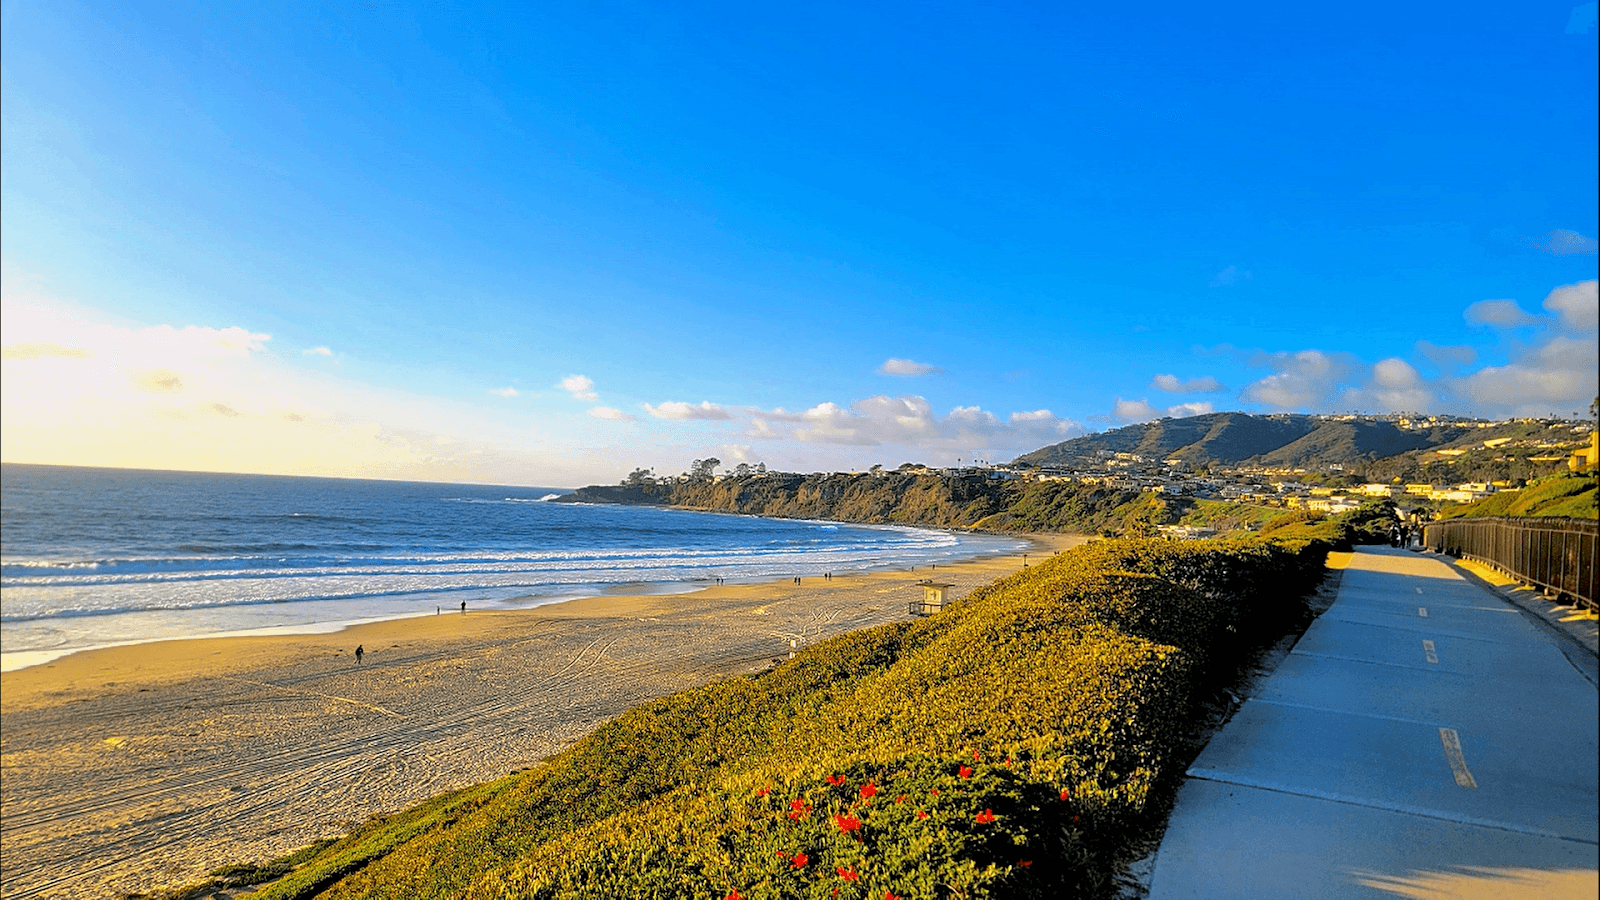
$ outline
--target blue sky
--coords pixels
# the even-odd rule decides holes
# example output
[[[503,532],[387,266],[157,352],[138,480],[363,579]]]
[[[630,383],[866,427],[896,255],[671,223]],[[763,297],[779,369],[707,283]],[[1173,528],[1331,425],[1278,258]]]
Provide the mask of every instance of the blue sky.
[[[321,4],[4,2],[1,34],[5,460],[547,484],[611,481],[638,464],[672,472],[705,455],[804,470],[1010,456],[1066,437],[1158,415],[1215,409],[1412,410],[1502,415],[1586,410],[1596,390],[1597,62],[1593,4],[1146,6],[1125,10],[1068,10],[1057,4]]]

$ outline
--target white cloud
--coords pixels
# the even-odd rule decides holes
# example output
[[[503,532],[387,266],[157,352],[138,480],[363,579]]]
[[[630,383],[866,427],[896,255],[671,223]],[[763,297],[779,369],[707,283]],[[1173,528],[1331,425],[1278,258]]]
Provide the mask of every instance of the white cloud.
[[[1597,253],[1597,243],[1595,239],[1569,229],[1557,229],[1549,234],[1547,238],[1537,246],[1553,254],[1563,256]]]
[[[1020,433],[1029,433],[1058,440],[1085,433],[1085,429],[1081,424],[1071,420],[1060,418],[1047,409],[1028,412],[1013,412],[1008,418],[1009,427]]]
[[[1561,286],[1551,291],[1542,304],[1545,309],[1558,315],[1563,326],[1568,329],[1579,332],[1594,331],[1600,324],[1600,282],[1589,280],[1577,284]]]
[[[932,429],[934,419],[926,400],[920,397],[891,398],[880,395],[852,403],[852,410],[827,401],[802,413],[804,426],[795,430],[794,435],[802,441],[821,442],[862,446],[875,446],[882,443],[915,444]]]
[[[1248,402],[1263,404],[1278,410],[1299,409],[1324,409],[1331,404],[1341,385],[1363,368],[1352,354],[1344,353],[1327,353],[1314,349],[1295,352],[1255,353],[1247,362],[1253,366],[1271,368],[1276,373],[1245,386],[1240,397]]]
[[[723,454],[726,458],[726,462],[733,465],[752,462],[751,449],[749,445],[726,444],[722,445]]]
[[[1412,388],[1420,384],[1420,376],[1416,369],[1402,359],[1396,358],[1389,358],[1374,364],[1373,379],[1376,384],[1385,388],[1396,389]]]
[[[1169,393],[1181,394],[1196,393],[1216,393],[1226,390],[1225,386],[1215,378],[1210,376],[1204,376],[1182,381],[1174,374],[1159,374],[1152,380],[1151,387]]]
[[[511,386],[506,387],[495,389],[490,389],[487,393],[506,398],[515,398],[521,393]]]
[[[779,406],[771,410],[764,410],[757,408],[744,408],[742,411],[747,413],[758,419],[773,421],[793,423],[804,421],[805,413],[791,413]]]
[[[1461,394],[1472,399],[1480,411],[1493,411],[1515,415],[1540,415],[1552,412],[1564,412],[1586,407],[1596,392],[1596,373],[1600,368],[1600,354],[1593,339],[1578,339],[1557,335],[1545,343],[1522,352],[1507,365],[1487,367],[1453,382],[1453,387]]]
[[[1514,300],[1503,299],[1477,301],[1468,306],[1463,314],[1467,322],[1476,325],[1487,325],[1500,328],[1510,328],[1537,322],[1536,318],[1520,308]]]
[[[301,356],[314,356],[331,357],[335,355],[329,347],[323,346],[305,349],[301,351]]]
[[[733,417],[726,409],[718,405],[705,401],[697,406],[682,401],[669,401],[658,405],[643,404],[643,408],[651,415],[657,418],[673,420],[728,420]]]
[[[768,420],[757,418],[751,420],[751,429],[743,434],[743,436],[763,440],[778,440],[788,438],[789,434],[773,428]]]
[[[1048,410],[1014,412],[1006,420],[977,406],[957,406],[941,418],[925,398],[915,395],[896,397],[879,395],[852,402],[848,407],[825,401],[797,415],[787,413],[782,421],[794,423],[792,436],[803,442],[850,446],[897,445],[932,453],[968,454],[980,451],[1023,452],[1086,432],[1081,424],[1055,416]],[[745,433],[751,438],[789,437],[772,425],[771,413],[756,410],[752,415],[752,431]]]
[[[1177,418],[1206,414],[1214,411],[1213,403],[1207,402],[1180,403],[1163,409],[1155,407],[1145,399],[1129,400],[1119,396],[1115,399],[1111,418],[1120,422],[1131,423],[1148,421],[1166,416]]]
[[[1208,414],[1215,411],[1214,405],[1207,401],[1176,404],[1167,408],[1166,415],[1177,418]]]
[[[1374,364],[1369,381],[1364,390],[1350,390],[1345,397],[1345,403],[1355,408],[1393,412],[1422,411],[1439,408],[1440,404],[1436,391],[1426,384],[1418,370],[1403,359],[1391,357]]]
[[[1595,279],[1553,289],[1542,304],[1550,316],[1531,315],[1510,299],[1473,302],[1463,313],[1467,321],[1503,329],[1528,326],[1525,338],[1508,342],[1509,361],[1468,372],[1463,371],[1479,359],[1478,351],[1468,346],[1442,346],[1418,340],[1415,360],[1389,357],[1368,366],[1349,354],[1308,350],[1295,353],[1246,353],[1225,348],[1251,365],[1274,369],[1274,373],[1247,386],[1241,393],[1242,400],[1274,408],[1319,411],[1346,409],[1401,412],[1449,411],[1494,417],[1560,415],[1585,408],[1594,395],[1600,360],[1594,334],[1600,323],[1600,300]],[[1426,360],[1439,370],[1435,377],[1426,376],[1414,364]],[[1147,411],[1130,406],[1126,411],[1131,416]]]
[[[1160,417],[1160,413],[1146,400],[1126,400],[1119,396],[1115,400],[1112,415],[1114,419],[1126,422],[1137,422],[1153,420]]]
[[[908,359],[890,358],[884,362],[878,371],[883,374],[899,376],[921,376],[937,373],[941,371],[939,367],[929,364],[917,362]]]
[[[588,410],[588,415],[597,419],[627,422],[637,421],[635,417],[614,408],[603,406],[597,406]]]
[[[597,394],[593,389],[595,383],[587,377],[579,374],[565,376],[559,381],[559,388],[566,391],[575,399],[583,401],[593,401],[599,398]]]
[[[1249,270],[1242,270],[1234,265],[1229,265],[1212,277],[1209,283],[1210,287],[1228,287],[1253,279],[1253,272]]]

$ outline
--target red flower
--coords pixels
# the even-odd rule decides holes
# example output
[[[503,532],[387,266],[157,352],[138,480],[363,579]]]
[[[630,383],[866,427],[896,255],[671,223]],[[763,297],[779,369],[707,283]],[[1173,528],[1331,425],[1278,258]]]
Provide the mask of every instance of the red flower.
[[[1019,860],[1018,865],[1025,868],[1032,865],[1032,860]]]
[[[854,816],[845,815],[841,814],[834,817],[838,828],[846,834],[860,830],[862,824],[860,819]]]
[[[844,776],[840,774],[835,774],[824,777],[826,782],[831,785],[841,785],[845,784],[846,780]]]
[[[724,900],[744,900],[743,895],[736,889],[734,889],[725,896]]]
[[[769,784],[764,787],[757,790],[757,796],[765,797],[769,794],[771,789],[771,785]]]
[[[1011,767],[1013,764],[1013,760],[1009,755],[1004,762],[1007,767]]]
[[[930,795],[936,797],[940,795],[940,791],[937,789],[930,789]]]
[[[928,818],[928,814],[922,810],[917,810],[915,815],[917,819],[924,819]]]
[[[794,855],[791,859],[792,867],[797,869],[806,866],[809,861],[809,856],[802,852]]]
[[[859,877],[852,867],[846,868],[836,868],[839,877],[847,881],[856,881]]]
[[[972,754],[973,761],[982,761],[978,750],[974,750]]]
[[[1070,799],[1070,791],[1067,787],[1060,790],[1060,799],[1065,801]]]
[[[971,777],[973,771],[971,767],[963,765],[959,769],[958,775],[964,779]]]
[[[975,822],[979,824],[991,824],[997,819],[990,809],[986,809],[975,816]]]
[[[898,895],[893,894],[892,891],[886,891],[885,893],[884,900],[902,900],[902,898]]]
[[[859,794],[862,799],[869,799],[877,794],[879,790],[871,781],[859,788]]]
[[[791,809],[788,815],[789,818],[796,821],[807,816],[813,807],[803,798],[797,798],[791,802]]]
[[[906,801],[908,795],[903,794],[896,796],[895,801],[897,803],[902,803]]]

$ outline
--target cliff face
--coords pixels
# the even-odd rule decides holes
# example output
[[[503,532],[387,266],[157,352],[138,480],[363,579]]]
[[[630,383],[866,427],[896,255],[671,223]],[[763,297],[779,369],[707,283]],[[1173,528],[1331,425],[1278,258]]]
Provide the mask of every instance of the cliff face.
[[[707,482],[586,487],[553,501],[660,505],[786,518],[824,519],[872,524],[893,524],[1023,531],[1061,531],[1087,533],[1121,529],[1140,521],[1164,522],[1167,509],[1152,495],[1063,482],[1022,483],[981,478],[892,472],[879,475],[818,474],[806,475],[773,473]]]
[[[553,499],[549,502],[562,503],[592,503],[626,505],[668,505],[668,501],[649,490],[655,485],[595,485],[581,488]]]

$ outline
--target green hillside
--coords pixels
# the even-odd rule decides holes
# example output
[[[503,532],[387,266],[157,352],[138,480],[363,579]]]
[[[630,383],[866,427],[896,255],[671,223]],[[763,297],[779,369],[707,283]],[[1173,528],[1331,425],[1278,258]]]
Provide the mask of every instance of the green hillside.
[[[1266,466],[1311,467],[1334,463],[1348,466],[1359,461],[1385,457],[1441,445],[1459,437],[1469,429],[1458,427],[1447,427],[1425,430],[1400,428],[1389,421],[1323,421],[1313,431],[1290,443],[1249,460],[1251,464]]]
[[[532,770],[423,804],[312,852],[291,874],[253,896],[266,900],[315,896],[331,898],[794,897],[1110,897],[1113,876],[1154,822],[1154,803],[1182,772],[1195,702],[1229,681],[1256,647],[1305,619],[1304,595],[1321,577],[1326,544],[1305,537],[1339,537],[1344,525],[1323,521],[1299,539],[1239,542],[1103,541],[1086,545],[983,588],[937,616],[837,636],[760,675],[728,679],[637,707]]]
[[[1097,460],[1102,451],[1130,453],[1157,460],[1177,456],[1192,464],[1201,464],[1212,461],[1232,463],[1270,452],[1312,432],[1316,424],[1310,417],[1299,415],[1265,416],[1234,412],[1224,412],[1181,418],[1166,418],[1072,439],[1019,456],[1017,462],[1043,466],[1071,464]]]
[[[1584,475],[1564,475],[1543,479],[1519,491],[1500,492],[1475,502],[1449,506],[1440,511],[1439,519],[1488,516],[1600,518],[1600,509],[1597,505],[1597,482],[1594,474]]]

